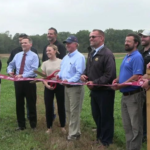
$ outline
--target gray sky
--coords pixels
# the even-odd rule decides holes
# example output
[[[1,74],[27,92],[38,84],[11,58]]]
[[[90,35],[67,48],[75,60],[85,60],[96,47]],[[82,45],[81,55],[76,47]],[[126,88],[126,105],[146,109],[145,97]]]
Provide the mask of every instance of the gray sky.
[[[0,0],[0,33],[4,33],[6,31],[10,31],[10,34],[14,35],[16,33],[26,33],[30,35],[40,34],[47,33],[47,29],[51,27],[55,27],[58,31],[58,32],[67,31],[74,33],[78,32],[80,30],[88,30],[90,31],[95,28],[104,30],[109,28],[120,29],[131,29],[135,31],[142,29],[150,29],[150,12],[149,14],[150,0]]]

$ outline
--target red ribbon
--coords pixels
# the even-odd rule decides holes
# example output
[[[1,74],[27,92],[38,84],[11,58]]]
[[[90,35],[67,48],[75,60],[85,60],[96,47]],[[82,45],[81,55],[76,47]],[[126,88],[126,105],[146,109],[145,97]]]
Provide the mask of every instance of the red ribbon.
[[[71,85],[87,85],[87,84],[83,82],[83,83],[78,82],[78,83],[71,82],[67,82],[60,80],[53,80],[38,78],[18,78],[14,77],[14,78],[12,77],[0,74],[0,78],[3,79],[13,81],[39,81],[43,82],[41,81],[46,81],[50,83],[57,83]],[[136,86],[140,86],[144,83],[140,78],[138,81],[125,83],[119,84],[121,85],[125,85]],[[106,86],[111,87],[116,85],[114,84],[115,85],[110,84],[90,84],[88,85],[101,86]]]

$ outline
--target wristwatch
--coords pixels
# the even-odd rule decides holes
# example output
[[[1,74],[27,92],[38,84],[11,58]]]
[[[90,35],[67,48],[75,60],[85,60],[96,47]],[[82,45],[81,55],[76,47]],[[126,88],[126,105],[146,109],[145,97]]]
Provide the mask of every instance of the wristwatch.
[[[149,79],[148,84],[150,87],[150,81]]]

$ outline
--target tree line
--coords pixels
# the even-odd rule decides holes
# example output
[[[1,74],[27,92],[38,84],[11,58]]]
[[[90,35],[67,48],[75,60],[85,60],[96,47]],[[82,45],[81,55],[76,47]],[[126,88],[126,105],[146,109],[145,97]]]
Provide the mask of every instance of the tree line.
[[[105,46],[106,44],[108,48],[112,50],[112,52],[125,52],[124,49],[124,43],[126,35],[127,35],[130,33],[137,33],[142,31],[143,30],[135,31],[128,29],[119,30],[113,29],[107,29],[103,32],[105,32]],[[89,45],[89,37],[90,31],[86,30],[82,30],[74,34],[73,34],[69,32],[59,32],[58,35],[58,41],[62,42],[70,35],[74,35],[78,38],[79,44],[79,51],[83,53],[88,53],[87,48]],[[9,31],[4,32],[6,33],[0,33],[0,53],[9,53],[15,48],[19,46],[18,37],[19,37],[19,33],[17,33],[12,37],[9,32]],[[38,53],[42,53],[44,46],[48,44],[47,38],[47,34],[45,33],[42,35],[28,35],[32,38],[33,42],[33,47],[37,49],[38,51]]]

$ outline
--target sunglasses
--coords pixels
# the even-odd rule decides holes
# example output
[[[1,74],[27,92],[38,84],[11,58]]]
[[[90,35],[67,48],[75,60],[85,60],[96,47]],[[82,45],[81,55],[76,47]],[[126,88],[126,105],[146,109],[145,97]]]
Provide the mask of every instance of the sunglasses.
[[[89,40],[90,38],[94,38],[93,39],[97,37],[102,37],[100,36],[89,36]]]

